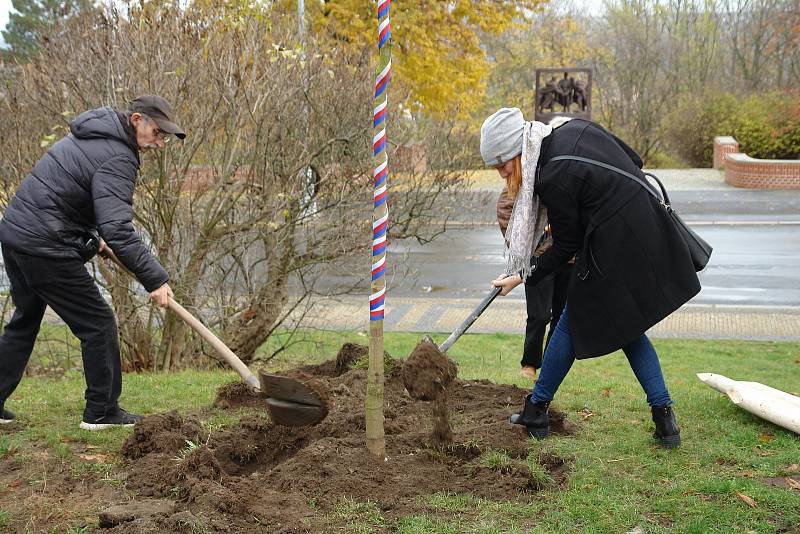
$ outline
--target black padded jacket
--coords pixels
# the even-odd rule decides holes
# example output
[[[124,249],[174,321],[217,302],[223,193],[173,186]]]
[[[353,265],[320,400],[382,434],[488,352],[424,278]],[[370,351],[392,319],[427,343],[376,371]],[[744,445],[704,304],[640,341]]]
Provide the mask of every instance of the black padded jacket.
[[[87,252],[87,241],[99,234],[122,262],[138,279],[148,291],[153,291],[168,281],[168,274],[150,251],[134,228],[132,199],[140,162],[135,140],[123,126],[119,113],[109,106],[84,112],[70,123],[70,133],[52,146],[23,181],[9,203],[0,222],[0,242],[22,253],[41,257],[90,259],[91,251]]]

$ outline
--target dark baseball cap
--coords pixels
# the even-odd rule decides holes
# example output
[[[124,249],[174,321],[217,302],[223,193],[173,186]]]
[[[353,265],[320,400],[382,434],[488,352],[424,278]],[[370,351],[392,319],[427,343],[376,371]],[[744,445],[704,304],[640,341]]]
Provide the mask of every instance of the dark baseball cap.
[[[128,111],[141,113],[153,119],[161,130],[174,135],[180,139],[184,139],[186,135],[184,131],[175,121],[175,114],[173,109],[169,103],[162,97],[156,95],[147,94],[138,97],[130,102],[128,106]]]

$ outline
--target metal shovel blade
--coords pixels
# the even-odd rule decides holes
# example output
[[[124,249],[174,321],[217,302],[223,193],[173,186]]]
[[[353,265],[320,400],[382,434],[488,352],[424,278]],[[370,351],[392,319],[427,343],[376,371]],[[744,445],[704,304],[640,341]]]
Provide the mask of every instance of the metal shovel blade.
[[[272,420],[275,424],[285,426],[302,426],[314,424],[321,421],[327,416],[328,408],[317,392],[301,381],[288,377],[265,373],[260,373],[261,391],[266,397],[267,406]]]
[[[425,342],[429,343],[433,345],[438,349],[436,350],[440,350],[438,345],[435,342],[432,337],[428,334],[426,334],[422,339],[423,342]]]

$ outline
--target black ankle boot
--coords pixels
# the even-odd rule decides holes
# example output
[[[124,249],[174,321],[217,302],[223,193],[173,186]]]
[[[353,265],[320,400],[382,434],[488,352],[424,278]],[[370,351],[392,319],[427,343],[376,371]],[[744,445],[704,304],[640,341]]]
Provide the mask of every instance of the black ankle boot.
[[[655,424],[654,438],[657,439],[664,448],[677,448],[680,444],[680,429],[677,424],[674,412],[671,406],[651,407],[652,419]]]
[[[528,435],[537,439],[542,439],[548,436],[549,432],[548,412],[549,402],[532,402],[530,394],[525,397],[522,413],[512,414],[509,421],[513,424],[525,425]]]

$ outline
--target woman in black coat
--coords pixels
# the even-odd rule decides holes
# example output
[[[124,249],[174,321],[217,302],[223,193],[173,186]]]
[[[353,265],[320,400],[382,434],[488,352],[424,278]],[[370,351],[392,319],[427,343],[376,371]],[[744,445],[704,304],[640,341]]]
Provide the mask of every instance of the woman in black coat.
[[[700,286],[687,247],[663,206],[638,183],[616,172],[581,161],[552,159],[561,156],[578,156],[606,163],[644,179],[638,154],[596,123],[576,119],[554,129],[537,122],[525,122],[519,109],[502,108],[485,121],[481,131],[481,153],[487,165],[495,167],[517,196],[511,220],[508,273],[514,273],[493,281],[504,296],[523,281],[535,284],[576,256],[576,263],[568,290],[567,305],[548,346],[538,380],[532,393],[526,397],[522,412],[511,417],[513,423],[524,425],[531,436],[542,438],[548,435],[547,408],[575,359],[600,356],[622,349],[646,394],[656,428],[655,437],[666,447],[677,447],[681,440],[656,352],[644,333],[699,292]],[[537,222],[546,210],[555,244],[529,268],[522,259],[541,231]]]

